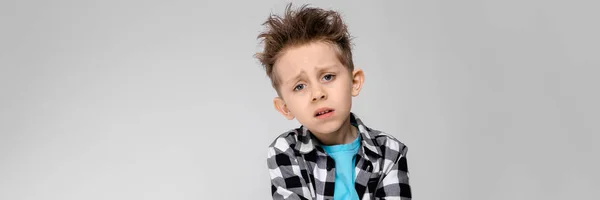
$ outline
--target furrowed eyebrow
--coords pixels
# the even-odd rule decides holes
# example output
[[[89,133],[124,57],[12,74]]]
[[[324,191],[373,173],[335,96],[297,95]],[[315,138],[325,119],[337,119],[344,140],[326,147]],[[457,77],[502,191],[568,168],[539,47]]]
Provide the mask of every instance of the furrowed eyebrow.
[[[315,67],[317,68],[317,74],[321,74],[322,72],[332,70],[336,68],[338,66],[335,64],[331,65],[319,66]]]
[[[298,81],[301,77],[306,76],[306,73],[303,71],[301,72],[297,75],[291,79],[290,78],[287,82],[286,80],[286,84],[290,84],[296,81],[297,79]]]
[[[329,71],[334,69],[339,66],[336,64],[331,64],[333,65],[329,65],[317,66],[317,74],[323,73],[325,71]]]
[[[327,71],[335,69],[338,65],[336,64],[331,64],[333,65],[329,65],[317,66],[315,67],[318,75],[324,72],[325,71]],[[296,81],[302,78],[302,77],[306,77],[307,75],[305,71],[301,71],[299,74],[290,79],[286,81],[285,80],[285,84],[291,84]]]

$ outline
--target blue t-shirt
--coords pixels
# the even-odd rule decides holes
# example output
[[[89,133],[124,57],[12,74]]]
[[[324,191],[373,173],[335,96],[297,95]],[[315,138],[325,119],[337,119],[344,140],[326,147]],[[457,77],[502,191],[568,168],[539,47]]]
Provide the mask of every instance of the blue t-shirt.
[[[360,145],[360,133],[355,140],[351,143],[338,145],[322,146],[328,155],[334,159],[335,163],[335,175],[334,200],[360,200],[354,186],[355,182],[355,169],[354,171],[356,155],[359,149]]]

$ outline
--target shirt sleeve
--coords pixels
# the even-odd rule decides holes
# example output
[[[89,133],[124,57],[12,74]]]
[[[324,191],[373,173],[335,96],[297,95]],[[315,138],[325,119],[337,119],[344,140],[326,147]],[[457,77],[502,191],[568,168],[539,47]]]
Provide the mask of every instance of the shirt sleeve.
[[[288,145],[276,144],[269,148],[267,161],[271,182],[271,188],[272,198],[275,200],[304,200],[311,199],[310,192],[305,181],[301,176],[300,167],[293,153],[293,150]],[[281,150],[281,146],[285,146],[285,150]]]
[[[403,145],[399,145],[401,149],[399,149],[399,153],[392,166],[388,171],[383,174],[383,178],[376,190],[375,195],[378,199],[388,199],[407,200],[411,200],[411,189],[409,183],[409,175],[406,156],[407,151],[407,147]]]

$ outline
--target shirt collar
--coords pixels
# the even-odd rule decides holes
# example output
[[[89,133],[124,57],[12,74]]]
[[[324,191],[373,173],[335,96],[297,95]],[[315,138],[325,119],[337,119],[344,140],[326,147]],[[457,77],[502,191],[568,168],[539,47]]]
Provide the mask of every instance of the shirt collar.
[[[362,147],[365,152],[367,150],[381,157],[381,154],[377,147],[375,139],[372,134],[371,129],[366,126],[355,114],[351,112],[350,115],[350,120],[351,124],[357,127],[358,132],[361,136],[362,143]],[[305,126],[301,126],[301,132],[298,136],[298,141],[299,141],[295,147],[300,153],[305,154],[309,153],[314,150],[316,145],[320,145],[320,143],[313,135]]]

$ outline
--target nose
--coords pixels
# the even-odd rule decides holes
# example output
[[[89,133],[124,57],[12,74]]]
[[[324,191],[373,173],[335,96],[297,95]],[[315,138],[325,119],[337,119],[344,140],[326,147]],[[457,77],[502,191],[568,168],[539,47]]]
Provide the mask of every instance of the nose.
[[[315,102],[322,99],[327,99],[327,95],[321,88],[317,86],[313,91],[314,91],[312,97],[312,102]]]

